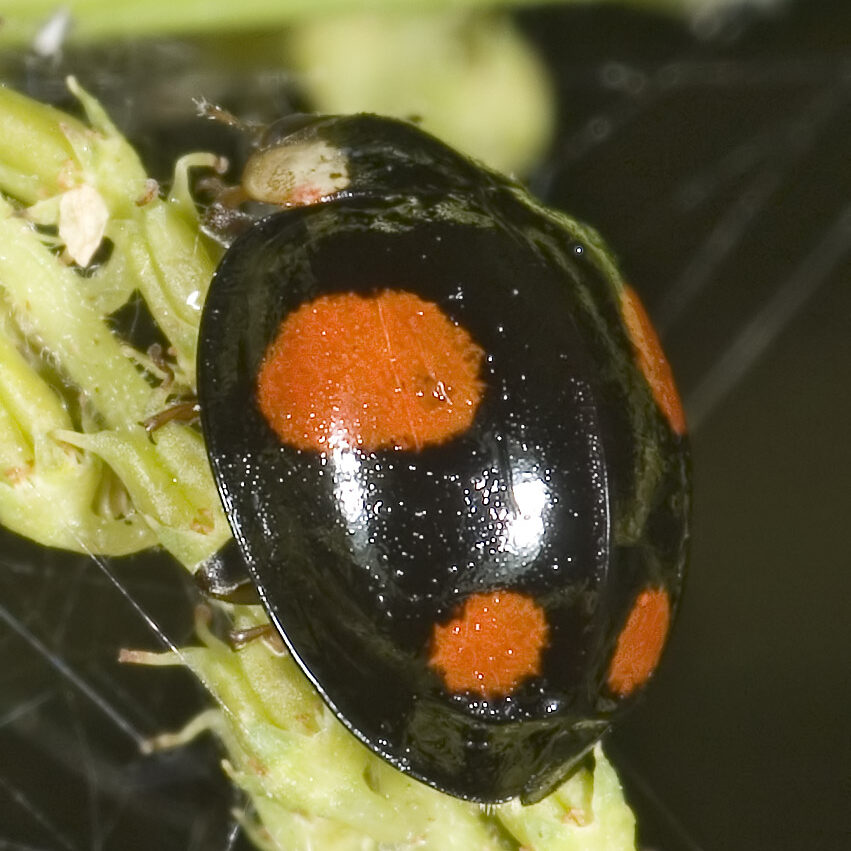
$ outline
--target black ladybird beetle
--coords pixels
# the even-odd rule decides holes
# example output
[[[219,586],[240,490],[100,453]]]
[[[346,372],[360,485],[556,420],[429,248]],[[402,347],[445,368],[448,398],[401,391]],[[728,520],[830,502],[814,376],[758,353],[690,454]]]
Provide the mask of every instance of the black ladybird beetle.
[[[657,666],[680,595],[687,537],[688,465],[684,418],[667,363],[646,315],[594,231],[538,205],[516,184],[472,162],[411,125],[374,116],[304,118],[275,126],[249,162],[241,191],[270,214],[255,220],[230,244],[212,282],[201,325],[198,396],[210,460],[241,556],[274,626],[299,664],[341,721],[372,750],[411,775],[453,795],[476,801],[537,800],[561,781],[644,686]]]

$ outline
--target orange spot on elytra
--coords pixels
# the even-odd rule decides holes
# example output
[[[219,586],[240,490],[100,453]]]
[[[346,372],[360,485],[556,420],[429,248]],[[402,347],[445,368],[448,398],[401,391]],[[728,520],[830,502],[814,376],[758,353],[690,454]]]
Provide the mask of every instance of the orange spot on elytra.
[[[484,353],[465,330],[448,318],[437,305],[408,292],[387,290],[368,297],[347,293],[322,296],[298,308],[284,319],[274,342],[268,347],[258,377],[258,398],[261,411],[282,441],[298,448],[322,451],[336,444],[356,446],[367,452],[383,448],[414,449],[447,441],[470,427],[484,389],[479,374]]]
[[[453,692],[476,692],[485,697],[499,697],[511,693],[520,682],[539,673],[541,653],[548,639],[548,626],[544,611],[526,595],[510,590],[470,595],[454,619],[444,626],[435,625],[429,665],[442,674],[446,688]]]
[[[654,327],[639,298],[632,288],[627,285],[623,291],[621,301],[623,317],[636,353],[638,364],[648,383],[657,404],[664,414],[674,432],[679,435],[684,435],[687,429],[681,401],[674,382],[672,371],[663,351]]]
[[[627,696],[648,680],[658,664],[670,625],[670,602],[667,592],[662,588],[642,591],[638,596],[619,636],[614,655],[609,666],[608,679],[609,688],[620,697]]]

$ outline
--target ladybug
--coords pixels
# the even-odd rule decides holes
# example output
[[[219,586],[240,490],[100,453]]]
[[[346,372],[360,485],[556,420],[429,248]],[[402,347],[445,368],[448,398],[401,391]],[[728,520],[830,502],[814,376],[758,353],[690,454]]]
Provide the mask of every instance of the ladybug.
[[[202,316],[199,352],[199,402],[209,457],[243,568],[288,650],[340,720],[375,753],[424,782],[460,798],[483,802],[539,800],[564,779],[648,682],[657,667],[680,596],[688,538],[689,468],[685,421],[669,367],[641,304],[593,230],[535,203],[519,185],[474,163],[410,124],[369,115],[298,118],[275,125],[245,166],[234,238],[215,273]],[[235,574],[221,559],[208,584]]]

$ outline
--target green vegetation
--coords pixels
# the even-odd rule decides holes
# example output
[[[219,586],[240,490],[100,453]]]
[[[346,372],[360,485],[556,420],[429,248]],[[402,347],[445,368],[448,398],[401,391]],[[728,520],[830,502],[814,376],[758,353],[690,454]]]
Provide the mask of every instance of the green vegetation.
[[[192,391],[198,318],[216,259],[199,232],[195,209],[186,191],[185,168],[214,162],[209,155],[180,161],[172,195],[160,199],[132,148],[116,131],[97,103],[77,88],[92,126],[0,87],[0,243],[0,426],[0,523],[45,545],[117,556],[160,543],[190,569],[213,553],[229,536],[198,432],[181,424],[168,424],[152,442],[140,422],[164,408],[171,395]],[[140,293],[173,348],[172,380],[166,381],[161,366],[114,333],[108,317],[135,293]],[[110,260],[84,276],[69,250],[86,228],[113,244]]]
[[[518,8],[542,4],[542,0],[243,0],[239,4],[223,0],[206,0],[194,3],[178,3],[161,0],[71,0],[67,5],[75,19],[73,37],[81,42],[130,34],[136,36],[174,34],[184,35],[238,29],[258,29],[296,23],[322,16],[333,17],[353,10],[384,13],[411,12],[482,11],[509,7]],[[0,33],[0,43],[27,43],[58,7],[54,0],[6,0],[4,7],[5,26]],[[720,6],[731,0],[632,0],[633,5],[675,11],[698,10]],[[550,3],[584,2],[584,0],[550,0]]]
[[[266,849],[433,849],[437,851],[518,851],[625,851],[634,847],[634,817],[624,801],[617,777],[598,744],[594,752],[594,770],[580,769],[554,793],[536,805],[525,807],[516,801],[485,808],[454,799],[418,783],[377,758],[336,720],[289,656],[280,656],[259,640],[237,653],[211,635],[202,618],[197,629],[203,645],[168,654],[128,653],[125,660],[145,664],[184,664],[194,671],[222,706],[197,718],[180,735],[163,737],[155,746],[174,746],[209,728],[224,742],[228,754],[225,769],[234,782],[250,794],[258,819],[246,825],[259,847]],[[233,612],[238,629],[262,623],[260,612],[242,607]]]

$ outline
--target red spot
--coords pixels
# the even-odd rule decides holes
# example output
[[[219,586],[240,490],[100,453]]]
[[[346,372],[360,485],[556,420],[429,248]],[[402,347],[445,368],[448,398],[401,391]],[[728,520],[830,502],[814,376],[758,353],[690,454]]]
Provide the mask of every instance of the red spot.
[[[306,206],[314,204],[322,200],[322,198],[331,193],[323,189],[319,186],[307,183],[297,186],[293,189],[287,201],[288,204],[295,206]]]
[[[367,452],[382,448],[415,449],[445,441],[469,429],[484,390],[478,374],[484,353],[465,330],[453,322],[434,304],[405,291],[385,291],[369,297],[349,293],[322,296],[287,315],[266,353],[258,377],[258,395],[261,412],[284,443],[303,449],[323,451],[336,445],[356,446]]]
[[[636,353],[638,364],[648,383],[657,404],[664,414],[674,432],[679,435],[685,434],[687,428],[681,402],[674,381],[672,371],[663,351],[654,327],[639,298],[632,288],[627,285],[623,291],[621,300],[623,317]]]
[[[489,593],[475,594],[468,598],[453,620],[444,626],[436,625],[433,633],[430,666],[442,674],[446,688],[453,692],[476,692],[485,697],[497,697],[509,694],[524,680],[540,673],[540,658],[549,636],[545,612],[526,595],[510,591],[496,591]]]
[[[642,591],[638,596],[619,636],[614,655],[609,666],[608,681],[609,688],[620,697],[625,697],[647,681],[656,668],[664,646],[670,623],[670,602],[667,592],[661,588]]]

